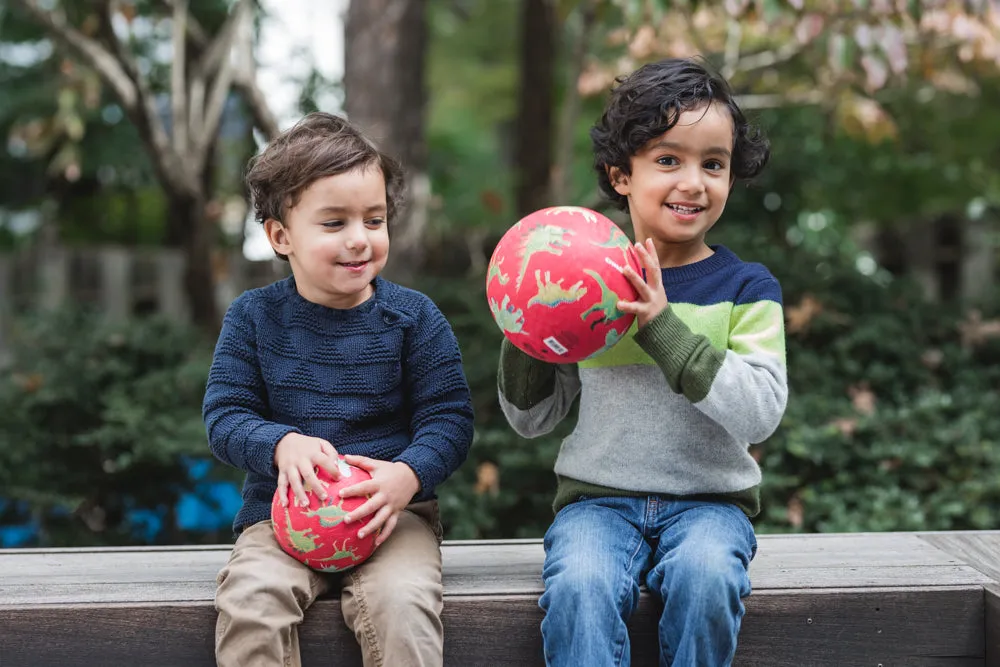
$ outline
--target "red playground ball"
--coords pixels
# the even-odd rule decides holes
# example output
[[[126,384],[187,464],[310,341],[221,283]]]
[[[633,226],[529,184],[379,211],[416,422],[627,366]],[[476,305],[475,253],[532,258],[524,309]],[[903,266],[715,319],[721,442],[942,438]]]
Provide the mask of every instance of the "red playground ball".
[[[617,301],[637,299],[636,291],[622,271],[628,264],[641,275],[638,257],[626,234],[608,218],[590,209],[570,205],[543,209],[527,215],[506,232],[494,250],[487,272],[487,297],[494,320],[512,344],[531,356],[552,363],[574,363],[596,355],[614,346],[631,326],[635,317],[618,309]]]
[[[331,573],[345,571],[362,563],[373,554],[378,530],[359,539],[357,532],[368,523],[372,515],[348,524],[344,522],[345,516],[368,500],[366,496],[339,498],[339,490],[372,478],[366,470],[348,464],[341,459],[340,464],[341,478],[335,482],[323,468],[317,468],[317,476],[329,496],[326,501],[320,501],[314,490],[306,490],[310,502],[309,507],[295,506],[293,490],[288,489],[288,507],[282,506],[278,490],[274,495],[271,512],[273,528],[277,540],[285,552],[314,570]]]

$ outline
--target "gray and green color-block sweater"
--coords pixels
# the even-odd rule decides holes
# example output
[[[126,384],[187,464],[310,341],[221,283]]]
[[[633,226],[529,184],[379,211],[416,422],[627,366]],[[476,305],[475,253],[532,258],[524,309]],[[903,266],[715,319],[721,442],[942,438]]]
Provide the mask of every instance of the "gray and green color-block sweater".
[[[787,401],[784,325],[780,285],[762,265],[744,262],[724,246],[713,246],[714,254],[707,259],[681,267],[661,269],[669,306],[640,330],[635,325],[615,347],[577,364],[555,365],[532,359],[504,339],[498,378],[501,406],[514,431],[527,438],[547,434],[566,416],[579,394],[580,402],[577,426],[562,443],[555,467],[558,480],[555,511],[582,496],[659,496],[710,498],[736,503],[751,517],[759,512],[760,469],[748,449],[771,435],[780,423]]]

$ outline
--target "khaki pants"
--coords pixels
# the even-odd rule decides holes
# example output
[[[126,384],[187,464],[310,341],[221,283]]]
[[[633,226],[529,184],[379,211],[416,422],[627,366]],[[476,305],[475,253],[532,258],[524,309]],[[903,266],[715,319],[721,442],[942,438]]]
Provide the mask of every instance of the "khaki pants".
[[[237,540],[228,563],[218,575],[216,645],[216,657],[219,667],[283,666],[299,667],[300,661],[297,627],[313,600],[333,587],[340,586],[343,617],[359,642],[365,667],[436,667],[443,664],[443,629],[440,617],[443,605],[440,541],[441,531],[436,500],[414,503],[402,512],[390,538],[364,563],[343,575],[317,573],[286,554],[275,540],[270,520],[247,527]]]

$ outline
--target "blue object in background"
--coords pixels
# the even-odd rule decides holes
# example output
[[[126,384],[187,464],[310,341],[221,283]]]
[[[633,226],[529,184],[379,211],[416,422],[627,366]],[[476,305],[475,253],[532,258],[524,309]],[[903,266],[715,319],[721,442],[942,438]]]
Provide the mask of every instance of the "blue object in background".
[[[212,459],[187,459],[186,463],[190,480],[196,482],[193,490],[180,498],[175,508],[177,527],[189,532],[215,532],[229,528],[242,502],[239,484],[206,479],[214,463]],[[167,512],[165,507],[155,508],[133,508],[128,511],[127,516],[133,528],[133,534],[143,542],[152,543],[163,530],[164,518]],[[39,528],[37,521],[30,521],[22,524],[0,525],[0,548],[10,548],[30,546],[37,536]],[[0,516],[13,502],[0,499]],[[23,510],[27,509],[26,503],[21,503]]]

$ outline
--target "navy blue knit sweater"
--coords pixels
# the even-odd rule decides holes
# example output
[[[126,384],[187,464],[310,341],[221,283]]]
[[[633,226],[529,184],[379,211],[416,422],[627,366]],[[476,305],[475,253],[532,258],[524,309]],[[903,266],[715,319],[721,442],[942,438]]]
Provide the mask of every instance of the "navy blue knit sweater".
[[[273,456],[278,441],[290,431],[327,439],[342,455],[353,454],[409,464],[420,481],[420,490],[414,500],[433,498],[435,487],[453,473],[466,457],[474,434],[470,391],[463,371],[459,348],[449,323],[428,296],[377,277],[374,297],[354,308],[340,311],[310,302],[299,296],[292,276],[269,286],[245,292],[234,301],[226,313],[208,379],[203,410],[211,450],[221,461],[246,471],[242,506],[233,523],[236,532],[268,518],[278,478]]]

